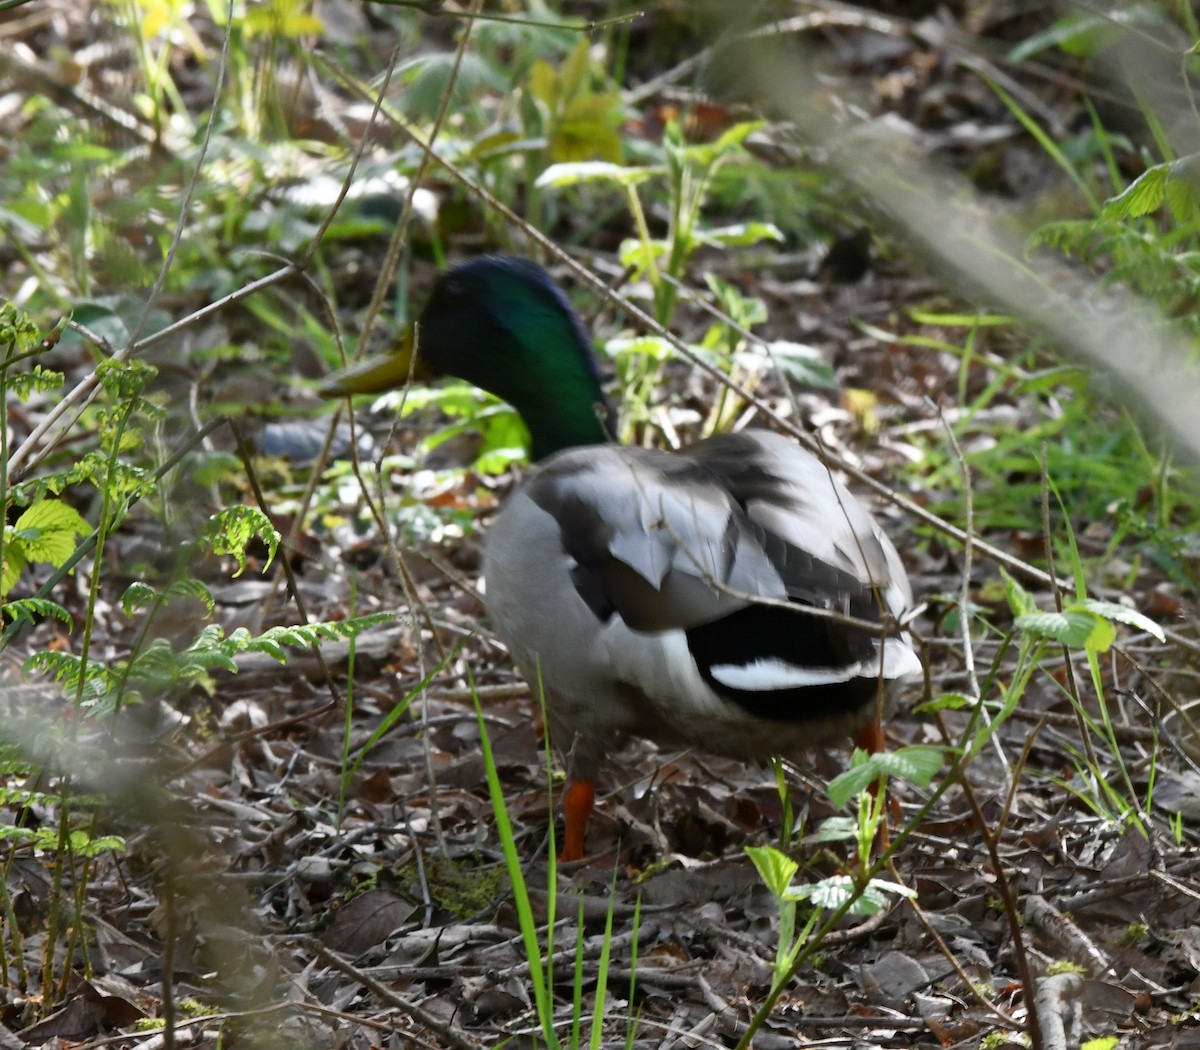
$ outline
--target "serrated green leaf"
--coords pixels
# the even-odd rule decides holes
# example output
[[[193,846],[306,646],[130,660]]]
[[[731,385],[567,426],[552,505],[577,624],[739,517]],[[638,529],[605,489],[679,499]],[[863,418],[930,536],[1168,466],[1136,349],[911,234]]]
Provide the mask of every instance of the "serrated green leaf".
[[[1014,621],[1017,627],[1028,634],[1075,648],[1084,648],[1095,653],[1106,652],[1115,639],[1115,629],[1108,620],[1082,608],[1072,608],[1061,612],[1039,612],[1019,616]]]
[[[45,499],[32,505],[19,516],[14,526],[20,536],[19,543],[27,560],[45,562],[59,568],[75,550],[78,536],[88,533],[92,526],[73,508],[59,500]]]
[[[14,621],[19,620],[33,625],[38,617],[56,619],[70,627],[74,624],[70,614],[59,604],[49,599],[31,598],[9,600],[0,605],[0,610]]]
[[[873,765],[868,765],[869,758],[866,762],[856,763],[847,770],[831,780],[826,790],[831,802],[835,808],[843,808],[850,801],[878,780],[879,770]]]
[[[830,910],[837,910],[853,897],[856,888],[853,879],[844,875],[837,875],[822,880],[816,883],[789,887],[785,896],[788,900],[809,900],[814,906]],[[889,896],[902,896],[915,899],[916,894],[908,888],[886,880],[872,879],[863,892],[849,909],[849,914],[861,916],[875,914],[888,904]]]
[[[42,531],[72,531],[79,535],[89,531],[90,527],[86,520],[75,509],[60,501],[47,499],[32,505],[18,517],[15,527],[19,530],[36,528]]]
[[[28,400],[33,392],[46,393],[61,387],[63,380],[63,373],[46,369],[40,365],[36,365],[29,371],[9,376],[7,380],[7,389],[10,394],[22,400]],[[4,338],[0,334],[0,341]]]
[[[129,617],[135,612],[150,603],[159,593],[156,588],[142,581],[135,581],[127,587],[121,599],[121,607],[124,614]]]
[[[245,506],[238,506],[225,509],[210,517],[201,533],[200,542],[218,555],[232,555],[239,565],[233,576],[240,576],[247,566],[247,546],[257,536],[267,547],[268,555],[264,569],[269,566],[274,557],[281,537],[265,514],[256,508]]]
[[[789,886],[786,896],[789,900],[808,900],[815,906],[831,910],[835,910],[843,906],[855,893],[855,885],[853,879],[843,874],[826,878],[815,883]]]
[[[286,650],[273,639],[260,638],[256,640],[252,647],[253,651],[260,652],[270,656],[280,663],[286,663],[287,658]]]
[[[828,786],[827,791],[832,804],[839,809],[882,777],[899,777],[923,787],[928,785],[944,763],[944,754],[941,749],[927,745],[914,745],[889,752],[882,752],[870,755],[860,761],[862,752],[858,753],[852,767],[833,779]]]
[[[765,371],[772,367],[777,368],[789,379],[794,382],[825,389],[832,389],[838,386],[837,377],[832,367],[816,349],[805,344],[782,340],[774,340],[763,346],[755,345],[735,355],[735,361],[741,366]]]
[[[213,614],[215,607],[215,601],[209,588],[201,581],[189,577],[172,583],[166,588],[166,594],[171,597],[183,597],[197,600],[203,603],[209,616]]]
[[[10,535],[6,540],[3,555],[3,561],[0,565],[0,597],[5,596],[16,582],[27,564],[22,545],[15,543]]]
[[[86,831],[74,831],[70,833],[71,845],[71,850],[75,855],[93,858],[103,853],[124,851],[126,847],[126,841],[122,836],[108,835],[93,837]]]
[[[858,835],[858,824],[854,818],[843,816],[833,816],[822,821],[813,837],[813,841],[818,843],[852,841],[856,840]]]
[[[808,900],[812,906],[832,911],[844,906],[854,896],[854,881],[849,875],[833,875],[803,887],[793,887],[787,891],[787,900]],[[852,909],[852,913],[863,914],[858,909],[866,898],[866,894],[862,895]],[[874,911],[878,911],[877,904]]]
[[[1142,216],[1151,213],[1161,206],[1164,200],[1166,184],[1169,176],[1169,164],[1160,164],[1149,169],[1140,176],[1118,196],[1106,200],[1101,212],[1101,217],[1107,219],[1119,219]]]
[[[943,749],[930,745],[909,745],[890,752],[883,752],[878,757],[882,760],[878,765],[891,777],[899,777],[921,787],[928,787],[943,765],[946,757]]]
[[[1181,224],[1190,224],[1200,213],[1200,193],[1195,182],[1191,176],[1183,177],[1175,177],[1176,165],[1172,165],[1172,177],[1168,179],[1165,189],[1165,199],[1173,218]]]

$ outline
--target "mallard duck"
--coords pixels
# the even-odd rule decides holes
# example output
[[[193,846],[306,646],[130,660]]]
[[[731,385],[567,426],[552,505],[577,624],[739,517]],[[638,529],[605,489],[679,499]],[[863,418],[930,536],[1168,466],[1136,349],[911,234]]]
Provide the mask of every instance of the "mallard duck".
[[[508,401],[527,423],[534,465],[506,501],[487,532],[484,558],[485,602],[493,626],[534,690],[542,689],[552,738],[567,756],[563,861],[581,860],[598,771],[621,733],[689,745],[740,760],[786,757],[851,734],[872,751],[883,747],[876,714],[880,682],[921,672],[921,664],[905,635],[862,625],[890,623],[912,603],[908,579],[896,549],[868,512],[819,460],[785,437],[762,429],[715,436],[674,453],[615,445],[596,359],[581,320],[545,270],[527,259],[490,255],[453,267],[439,278],[405,351],[334,376],[322,391],[331,396],[397,387],[410,377],[458,376]]]

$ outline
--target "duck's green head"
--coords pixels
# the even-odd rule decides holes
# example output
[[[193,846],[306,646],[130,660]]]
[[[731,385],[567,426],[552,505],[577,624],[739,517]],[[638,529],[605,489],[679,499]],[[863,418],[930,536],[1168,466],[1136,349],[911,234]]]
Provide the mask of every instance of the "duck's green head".
[[[610,440],[610,422],[596,362],[581,321],[567,299],[542,267],[528,260],[505,256],[485,256],[448,270],[439,279],[406,345],[398,353],[363,363],[332,377],[321,389],[326,396],[374,392],[401,386],[409,379],[449,375],[465,379],[510,403],[522,416],[530,430],[532,459],[538,460],[560,449]]]

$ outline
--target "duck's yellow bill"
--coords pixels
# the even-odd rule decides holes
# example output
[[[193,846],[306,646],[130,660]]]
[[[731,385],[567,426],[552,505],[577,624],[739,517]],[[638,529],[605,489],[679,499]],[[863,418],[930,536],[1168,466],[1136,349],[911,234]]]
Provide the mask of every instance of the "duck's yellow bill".
[[[403,343],[393,352],[369,357],[360,360],[345,369],[331,374],[318,389],[320,396],[332,398],[355,394],[377,393],[403,387],[412,379],[424,381],[434,378],[433,373],[424,365],[419,356],[414,358],[414,339],[411,327]]]

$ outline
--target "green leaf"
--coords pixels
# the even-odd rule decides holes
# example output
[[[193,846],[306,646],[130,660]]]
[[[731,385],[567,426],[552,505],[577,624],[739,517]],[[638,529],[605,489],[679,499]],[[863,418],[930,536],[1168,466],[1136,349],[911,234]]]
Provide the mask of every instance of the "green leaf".
[[[248,6],[243,19],[244,34],[249,38],[262,34],[277,35],[287,39],[293,39],[303,36],[324,34],[324,22],[304,9],[308,0],[265,0],[267,2]]]
[[[622,145],[618,131],[605,121],[596,119],[562,120],[555,130],[550,140],[550,153],[553,160],[564,162],[578,162],[596,159],[613,162],[621,157]]]
[[[760,120],[752,120],[735,124],[722,133],[713,145],[718,151],[722,153],[742,145],[749,136],[766,126],[766,121]]]
[[[1165,641],[1165,634],[1159,625],[1139,612],[1117,603],[1102,601],[1088,598],[1083,604],[1086,609],[1105,619],[1133,626],[1151,635],[1161,642]]]
[[[1035,612],[1016,617],[1015,622],[1017,627],[1028,634],[1075,648],[1083,648],[1095,653],[1106,652],[1115,639],[1115,629],[1109,621],[1094,613],[1078,607],[1074,607],[1061,612]]]
[[[844,875],[832,876],[815,883],[803,885],[795,885],[788,888],[786,898],[792,900],[809,900],[814,906],[831,910],[835,910],[843,906],[854,895],[856,887],[853,878]]]
[[[1200,154],[1190,154],[1170,164],[1170,175],[1165,190],[1166,201],[1173,216],[1179,223],[1191,223],[1200,213]]]
[[[584,79],[588,69],[590,44],[587,36],[582,36],[573,50],[564,61],[559,74],[559,81],[561,85],[561,99],[574,101],[584,85]]]
[[[1166,184],[1165,193],[1165,198],[1169,211],[1176,222],[1183,224],[1191,224],[1200,211],[1200,197],[1192,187],[1171,178]]]
[[[856,887],[853,878],[837,874],[813,884],[789,887],[785,896],[788,900],[809,900],[814,906],[830,910],[837,910],[853,897]],[[901,896],[913,899],[917,896],[911,889],[886,880],[872,879],[861,895],[849,909],[849,913],[855,915],[874,915],[888,904],[889,896]]]
[[[615,361],[629,358],[645,358],[658,361],[671,359],[675,353],[674,347],[663,338],[655,336],[643,336],[639,337],[616,337],[608,340],[604,345],[604,352]]]
[[[469,99],[484,91],[502,93],[508,89],[508,81],[481,56],[469,50],[460,56],[453,51],[428,53],[416,57],[403,64],[403,73],[410,81],[404,100],[404,106],[410,117],[433,119],[439,110],[442,99],[451,89],[454,103],[465,106]]]
[[[264,569],[269,566],[275,554],[281,537],[265,514],[256,508],[245,506],[236,506],[219,512],[210,518],[200,536],[200,543],[207,546],[217,555],[232,555],[239,565],[234,577],[239,576],[245,570],[247,562],[246,549],[252,538],[259,537],[268,548],[268,557]]]
[[[1119,38],[1121,31],[1108,11],[1103,15],[1069,14],[1059,19],[1047,29],[1031,36],[1010,50],[1008,58],[1013,62],[1021,62],[1048,48],[1057,47],[1067,54],[1079,57],[1088,55]]]
[[[559,80],[558,75],[552,66],[544,60],[539,59],[533,63],[530,69],[527,81],[528,91],[551,112],[556,112],[559,89]]]
[[[702,244],[725,247],[736,246],[751,246],[767,240],[784,242],[784,234],[775,224],[767,222],[747,222],[721,227],[697,230],[697,240]]]
[[[626,187],[635,185],[661,173],[661,169],[649,167],[628,167],[605,160],[580,160],[553,164],[544,170],[534,184],[539,188],[551,187],[556,188],[586,182],[607,182]]]
[[[15,541],[11,534],[12,530],[5,526],[7,534],[3,554],[3,562],[0,566],[0,597],[5,596],[15,583],[27,564],[27,560],[22,545]]]
[[[494,448],[490,448],[480,454],[472,465],[472,469],[477,473],[490,476],[497,476],[505,473],[511,469],[514,465],[522,463],[528,459],[528,452],[525,443],[519,443]]]
[[[746,852],[754,863],[764,883],[773,895],[778,898],[783,897],[796,873],[799,869],[799,864],[772,846],[761,847],[745,847]]]
[[[143,581],[135,581],[126,588],[121,600],[121,608],[126,616],[131,616],[134,612],[147,605],[157,597],[159,592],[155,587]]]
[[[97,856],[101,853],[123,851],[126,847],[125,839],[115,835],[92,837],[89,832],[82,830],[70,831],[70,849],[72,853],[78,856],[90,858]]]
[[[862,752],[857,752],[851,768],[833,779],[826,790],[834,807],[840,808],[873,784],[881,777],[899,777],[923,787],[928,785],[943,765],[945,755],[941,749],[927,745],[916,745],[889,752],[882,752],[860,759]]]
[[[808,345],[784,340],[774,340],[765,345],[753,344],[735,355],[735,362],[741,367],[765,372],[777,367],[784,376],[793,382],[823,389],[835,389],[838,385],[836,374],[818,350]]]
[[[945,754],[942,748],[930,745],[912,745],[900,748],[895,751],[882,753],[877,757],[881,759],[880,766],[890,777],[898,777],[921,787],[928,787],[945,762]]]
[[[34,504],[19,516],[15,524],[15,535],[10,541],[19,543],[27,560],[45,562],[59,568],[74,551],[77,545],[77,537],[90,532],[91,526],[75,509],[59,500],[45,499]]]
[[[7,389],[10,394],[22,400],[28,400],[32,393],[46,393],[54,390],[61,386],[63,381],[63,373],[48,370],[39,365],[35,365],[32,370],[7,377]]]
[[[835,816],[823,820],[812,840],[818,843],[854,841],[858,836],[858,823],[855,818],[844,816]]]
[[[73,620],[70,614],[59,604],[48,599],[26,598],[7,601],[0,605],[0,611],[15,621],[20,621],[33,625],[38,617],[58,619],[69,627],[73,626]]]
[[[1000,571],[1004,582],[1005,596],[1012,613],[1016,617],[1037,612],[1037,607],[1033,597],[1002,567]]]
[[[974,707],[977,701],[973,698],[961,693],[951,693],[943,694],[929,702],[916,705],[913,709],[914,713],[919,714],[932,713],[942,710],[957,710],[967,707]]]
[[[465,155],[481,162],[541,148],[545,145],[544,140],[533,141],[524,139],[516,132],[506,130],[487,135],[475,140],[470,146]]]
[[[847,770],[831,780],[827,788],[827,793],[833,805],[837,808],[842,808],[852,799],[867,789],[878,780],[879,773],[873,765],[869,766],[868,761],[856,762]],[[857,751],[856,758],[863,753]]]
[[[635,278],[641,277],[651,266],[655,260],[666,257],[670,247],[666,240],[651,238],[648,243],[643,244],[640,240],[629,238],[622,242],[618,251],[618,256],[622,265],[632,271]]]
[[[1030,373],[1020,378],[1013,387],[1014,392],[1044,393],[1065,387],[1077,393],[1084,393],[1092,380],[1092,372],[1080,366],[1072,365],[1060,365]]]
[[[711,143],[688,144],[679,150],[685,162],[706,171],[730,154],[740,149],[745,139],[765,125],[765,121],[749,121],[733,125],[728,129],[715,141]]]
[[[1147,170],[1119,195],[1106,201],[1101,212],[1101,218],[1118,219],[1143,216],[1158,209],[1164,201],[1166,184],[1169,176],[1170,166],[1166,164],[1159,164]]]

